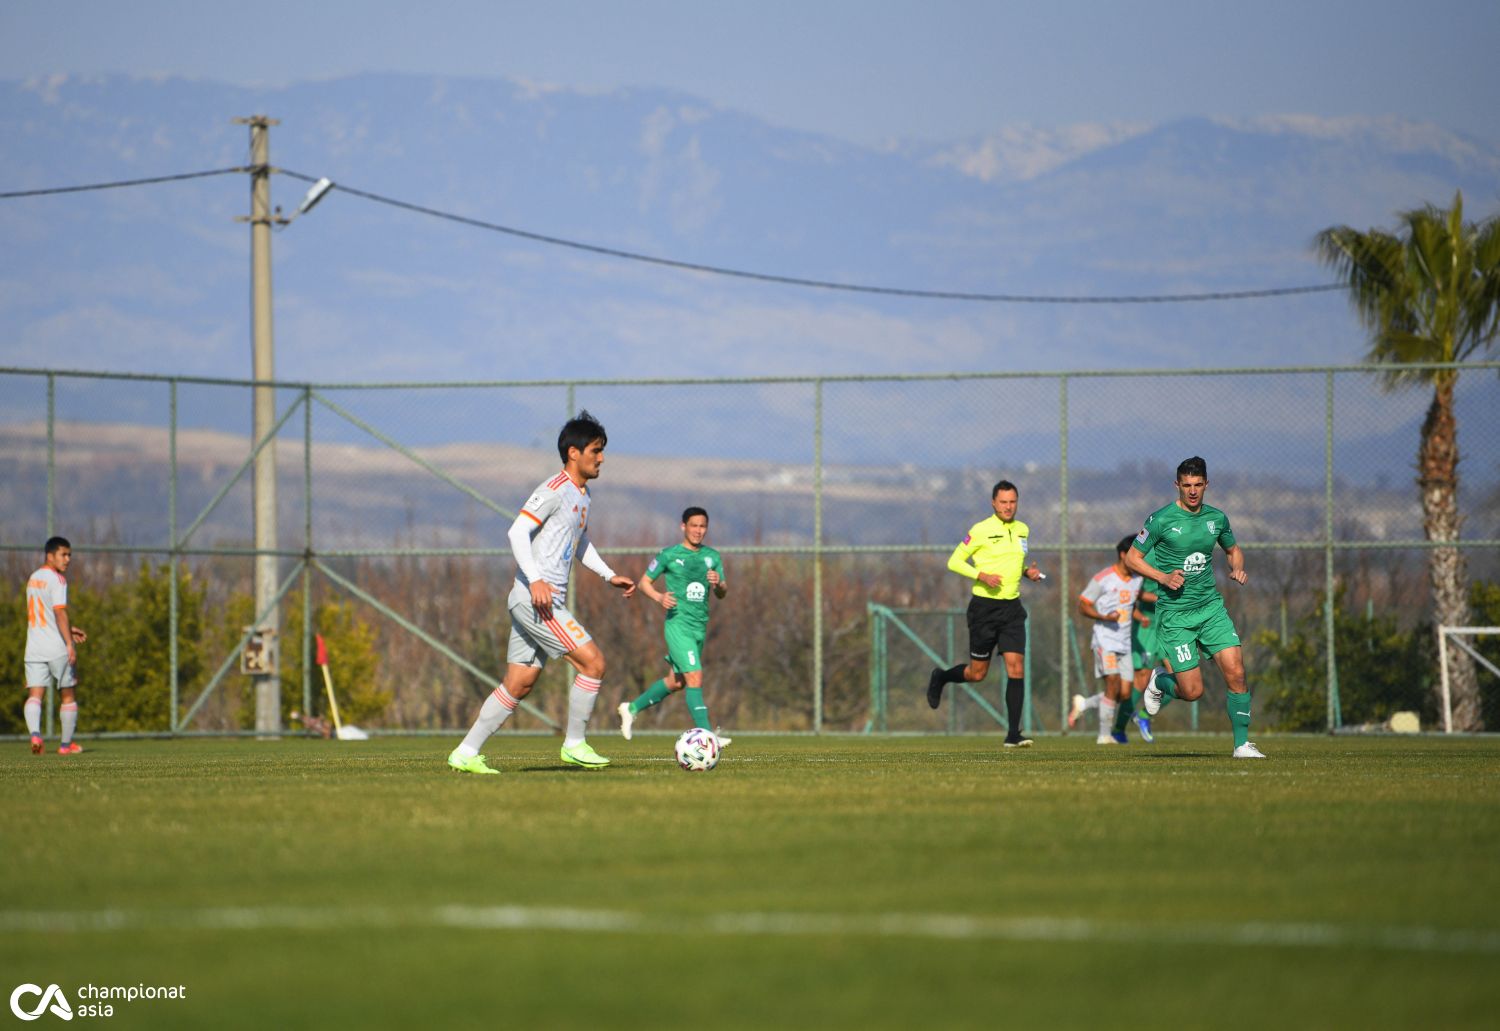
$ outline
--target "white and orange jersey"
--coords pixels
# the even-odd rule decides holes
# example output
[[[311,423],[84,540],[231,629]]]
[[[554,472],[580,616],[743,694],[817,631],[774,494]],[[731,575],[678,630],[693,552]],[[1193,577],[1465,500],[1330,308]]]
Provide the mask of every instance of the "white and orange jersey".
[[[516,583],[526,589],[535,580],[545,580],[558,595],[559,604],[565,600],[571,562],[575,554],[588,547],[587,530],[590,497],[586,488],[575,484],[565,471],[561,471],[552,478],[537,487],[523,506],[512,532],[511,540],[518,567]],[[517,540],[517,527],[527,530],[524,546]]]
[[[25,662],[45,662],[66,657],[68,649],[58,626],[55,608],[67,605],[67,585],[65,577],[47,565],[30,574],[27,584],[26,596],[28,629],[24,658]]]
[[[1132,614],[1143,583],[1141,576],[1120,577],[1113,564],[1103,569],[1092,578],[1080,597],[1093,603],[1095,610],[1104,616],[1115,615],[1115,623],[1094,622],[1092,632],[1094,644],[1108,652],[1130,651]]]

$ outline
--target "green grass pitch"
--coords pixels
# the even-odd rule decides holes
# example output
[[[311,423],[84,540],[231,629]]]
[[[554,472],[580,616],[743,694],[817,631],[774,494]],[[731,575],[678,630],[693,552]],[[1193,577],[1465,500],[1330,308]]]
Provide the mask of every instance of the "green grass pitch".
[[[487,749],[502,777],[457,775],[443,764],[453,739],[408,738],[367,741],[95,741],[80,757],[32,756],[23,742],[0,745],[7,874],[0,889],[0,988],[57,983],[78,1010],[82,986],[185,985],[185,1000],[114,1001],[107,1027],[767,1028],[772,1027],[1495,1027],[1500,994],[1500,739],[1260,737],[1268,762],[1232,762],[1228,736],[1166,736],[1153,746],[1097,748],[1089,736],[1042,738],[1029,750],[1002,750],[996,737],[807,738],[740,736],[715,772],[688,775],[672,764],[670,738],[596,735],[592,741],[615,765],[593,772],[559,766],[556,739],[502,734]]]

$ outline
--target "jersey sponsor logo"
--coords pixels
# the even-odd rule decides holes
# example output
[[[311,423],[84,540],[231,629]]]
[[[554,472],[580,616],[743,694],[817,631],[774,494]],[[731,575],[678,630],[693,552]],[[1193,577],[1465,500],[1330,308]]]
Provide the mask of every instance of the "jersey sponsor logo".
[[[1185,575],[1195,575],[1203,572],[1209,566],[1209,557],[1201,552],[1194,552],[1184,559],[1183,571]]]
[[[1175,526],[1170,527],[1170,532],[1180,535],[1182,532],[1182,528]]]
[[[704,584],[695,581],[688,584],[686,590],[686,597],[688,601],[699,602],[705,600],[706,596],[706,588]]]
[[[1208,532],[1211,534],[1217,533],[1214,520],[1208,520],[1206,524]]]

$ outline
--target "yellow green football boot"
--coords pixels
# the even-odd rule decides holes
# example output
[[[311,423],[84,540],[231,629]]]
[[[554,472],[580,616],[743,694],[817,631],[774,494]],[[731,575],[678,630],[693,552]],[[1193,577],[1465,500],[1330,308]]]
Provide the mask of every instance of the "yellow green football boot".
[[[560,758],[562,762],[588,769],[602,769],[610,764],[610,760],[599,754],[585,741],[571,747],[564,745],[560,751]]]
[[[456,750],[449,754],[447,761],[449,766],[458,771],[476,774],[487,774],[498,775],[501,771],[491,768],[486,761],[486,756],[481,754],[470,757],[463,756]]]

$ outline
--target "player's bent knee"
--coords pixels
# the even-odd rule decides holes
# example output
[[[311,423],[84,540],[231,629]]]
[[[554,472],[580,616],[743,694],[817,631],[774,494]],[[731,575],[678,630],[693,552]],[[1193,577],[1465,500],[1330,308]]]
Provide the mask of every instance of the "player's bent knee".
[[[575,670],[582,675],[599,681],[604,677],[606,666],[604,655],[595,648],[593,653],[572,657]]]

